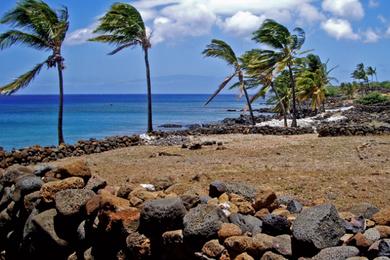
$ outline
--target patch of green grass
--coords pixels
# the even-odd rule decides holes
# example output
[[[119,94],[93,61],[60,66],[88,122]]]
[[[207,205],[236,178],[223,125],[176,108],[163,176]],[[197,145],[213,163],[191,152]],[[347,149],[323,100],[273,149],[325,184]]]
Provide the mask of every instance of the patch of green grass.
[[[356,102],[360,104],[367,105],[379,104],[385,102],[390,101],[390,98],[378,92],[372,92],[358,99]]]

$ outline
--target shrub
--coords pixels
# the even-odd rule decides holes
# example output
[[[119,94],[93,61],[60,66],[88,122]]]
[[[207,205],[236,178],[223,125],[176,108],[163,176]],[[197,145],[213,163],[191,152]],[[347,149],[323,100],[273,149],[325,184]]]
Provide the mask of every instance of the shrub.
[[[368,105],[383,103],[383,102],[390,101],[390,98],[378,92],[372,92],[358,99],[357,101],[359,104]]]
[[[341,93],[341,92],[340,88],[331,86],[327,86],[329,87],[326,87],[326,96],[329,97],[335,97],[340,95]]]

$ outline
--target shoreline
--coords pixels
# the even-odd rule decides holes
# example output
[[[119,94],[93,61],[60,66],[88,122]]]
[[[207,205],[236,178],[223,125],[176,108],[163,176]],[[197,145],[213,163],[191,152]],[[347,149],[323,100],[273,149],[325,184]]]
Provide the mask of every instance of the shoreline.
[[[227,118],[215,123],[190,125],[186,128],[175,129],[168,128],[168,131],[155,131],[152,135],[140,134],[136,134],[129,136],[109,136],[100,140],[92,138],[87,140],[80,140],[73,144],[69,144],[58,146],[41,146],[37,145],[29,147],[7,151],[0,149],[0,168],[6,168],[14,164],[20,164],[25,165],[55,161],[63,158],[103,152],[131,146],[148,145],[184,145],[188,136],[201,136],[235,134],[283,135],[297,135],[318,133],[318,137],[339,136],[389,135],[390,133],[390,104],[385,104],[382,106],[351,106],[347,107],[333,106],[325,112],[312,117],[308,116],[298,120],[302,125],[294,129],[290,127],[286,128],[282,126],[282,120],[278,120],[276,115],[265,115],[261,114],[256,117],[257,126],[251,126],[249,116],[241,114],[239,118]]]

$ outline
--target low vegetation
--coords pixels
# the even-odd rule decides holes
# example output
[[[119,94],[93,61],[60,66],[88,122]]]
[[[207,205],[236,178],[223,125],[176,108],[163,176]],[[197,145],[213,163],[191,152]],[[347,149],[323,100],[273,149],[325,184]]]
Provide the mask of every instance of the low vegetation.
[[[368,94],[364,96],[363,96],[356,101],[357,103],[365,105],[370,105],[383,103],[389,101],[390,101],[390,97],[385,95],[378,92],[372,92]]]

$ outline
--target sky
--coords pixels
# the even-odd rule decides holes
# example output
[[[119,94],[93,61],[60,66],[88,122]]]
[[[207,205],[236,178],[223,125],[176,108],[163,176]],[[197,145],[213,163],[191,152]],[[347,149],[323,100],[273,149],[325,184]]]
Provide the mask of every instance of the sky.
[[[219,60],[202,57],[201,52],[214,37],[228,42],[239,56],[249,49],[261,47],[251,40],[251,35],[266,18],[274,19],[292,29],[299,26],[306,31],[306,42],[302,50],[312,50],[321,57],[323,61],[329,60],[329,67],[337,66],[332,75],[342,82],[351,80],[350,75],[356,65],[361,62],[376,67],[379,80],[390,80],[390,0],[158,0],[138,0],[128,2],[139,10],[152,36],[152,47],[150,57],[152,76],[153,92],[159,94],[182,93],[211,93],[232,69]],[[145,68],[141,48],[127,49],[113,56],[106,55],[112,50],[112,46],[96,43],[87,42],[87,39],[94,36],[93,31],[99,19],[115,1],[109,0],[47,0],[48,5],[57,8],[66,5],[70,13],[70,28],[63,49],[66,67],[64,74],[66,94],[113,94],[145,93]],[[0,87],[47,58],[51,54],[19,46],[13,47],[0,51]],[[18,94],[58,94],[58,82],[56,70],[42,70],[32,84]],[[0,0],[0,16],[16,5],[16,0]],[[0,34],[11,28],[0,24]]]

